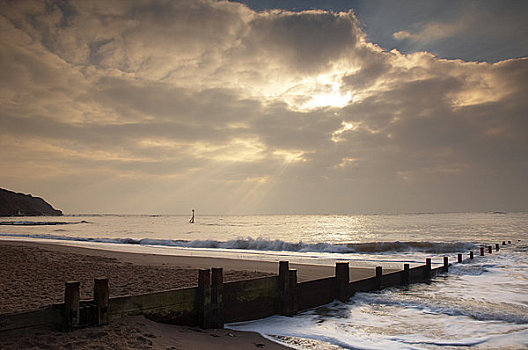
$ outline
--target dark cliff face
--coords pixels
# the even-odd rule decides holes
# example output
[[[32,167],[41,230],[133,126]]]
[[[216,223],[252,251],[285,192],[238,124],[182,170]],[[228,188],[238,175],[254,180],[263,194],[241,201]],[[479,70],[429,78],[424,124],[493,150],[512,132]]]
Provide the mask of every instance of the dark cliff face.
[[[19,193],[17,193],[0,188],[0,216],[58,216],[62,215],[62,211],[55,209],[41,198]]]

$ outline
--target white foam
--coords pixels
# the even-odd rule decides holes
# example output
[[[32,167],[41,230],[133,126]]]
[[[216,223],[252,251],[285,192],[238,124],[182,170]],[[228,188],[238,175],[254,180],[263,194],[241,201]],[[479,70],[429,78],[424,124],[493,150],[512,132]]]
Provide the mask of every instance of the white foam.
[[[457,265],[451,268],[457,273],[437,278],[430,284],[418,284],[403,288],[395,288],[375,293],[358,293],[347,303],[336,302],[290,318],[277,316],[252,322],[229,324],[229,328],[258,332],[263,334],[314,339],[349,349],[429,349],[438,347],[507,349],[528,347],[528,278],[526,264],[528,258],[524,252],[511,251],[507,253],[478,259],[471,265]]]
[[[313,252],[351,254],[352,253],[375,254],[388,254],[411,252],[436,253],[451,253],[459,251],[465,251],[475,246],[471,243],[414,242],[396,242],[362,243],[333,244],[327,243],[305,243],[301,241],[294,243],[278,240],[271,240],[260,237],[255,239],[251,237],[223,241],[215,240],[177,240],[146,238],[137,239],[127,238],[86,237],[50,234],[12,233],[0,233],[0,236],[7,237],[33,238],[67,241],[92,242],[123,244],[132,244],[189,248],[228,249],[265,251],[275,251],[298,252],[304,253]]]

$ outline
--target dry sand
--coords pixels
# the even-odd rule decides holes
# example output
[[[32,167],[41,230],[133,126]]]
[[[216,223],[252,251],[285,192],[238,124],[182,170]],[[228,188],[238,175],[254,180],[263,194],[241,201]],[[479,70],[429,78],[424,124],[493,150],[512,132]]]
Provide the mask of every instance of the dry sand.
[[[138,254],[129,254],[133,257],[128,261],[115,257],[109,252],[48,244],[9,242],[0,241],[0,248],[0,282],[0,314],[17,311],[29,310],[64,301],[64,281],[79,281],[81,285],[81,299],[90,299],[92,295],[94,277],[108,276],[111,297],[123,295],[129,295],[196,286],[198,274],[197,268],[184,264],[178,264],[175,258],[171,263],[149,264],[148,259]],[[224,273],[224,281],[231,281],[271,275],[265,272],[243,270],[239,264],[239,270],[227,269]],[[158,256],[161,262],[164,257]]]
[[[50,244],[1,240],[0,245],[0,314],[34,309],[63,301],[65,281],[76,280],[81,282],[81,299],[92,298],[93,277],[108,276],[111,296],[136,294],[197,285],[197,268],[224,267],[224,281],[231,281],[278,274],[278,263],[228,259],[127,253]],[[0,333],[0,349],[7,349],[181,349],[254,349],[258,348],[279,349],[284,347],[265,339],[258,334],[223,330],[205,330],[156,323],[141,317],[126,317],[107,326],[83,329],[70,333],[51,332],[29,333]],[[328,277],[334,275],[334,267],[292,264],[291,268],[297,268],[299,281]],[[351,281],[374,276],[374,269],[352,268]]]

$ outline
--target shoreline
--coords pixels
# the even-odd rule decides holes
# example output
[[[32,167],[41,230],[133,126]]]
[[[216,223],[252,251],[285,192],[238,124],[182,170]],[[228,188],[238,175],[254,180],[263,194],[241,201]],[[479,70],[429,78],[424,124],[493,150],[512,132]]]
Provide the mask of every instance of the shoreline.
[[[93,278],[105,275],[109,278],[111,296],[145,293],[197,285],[198,268],[223,267],[226,281],[242,280],[277,274],[279,266],[276,262],[210,257],[164,255],[115,251],[43,242],[33,242],[1,239],[0,244],[0,262],[5,266],[0,272],[0,314],[24,311],[63,302],[64,282],[68,280],[79,280],[81,284],[81,299],[91,299]],[[228,329],[204,330],[197,328],[156,323],[141,316],[133,316],[114,321],[106,326],[81,329],[70,333],[38,330],[14,331],[0,333],[0,347],[7,349],[40,348],[50,346],[67,348],[72,346],[81,350],[110,344],[117,349],[139,348],[144,349],[209,349],[215,347],[225,349],[250,349],[254,348],[277,349],[289,349],[257,333],[233,331]],[[291,264],[292,268],[298,269],[299,279],[303,281],[333,276],[335,272],[335,266]],[[350,269],[351,280],[375,276],[373,268],[353,268]],[[95,333],[106,341],[100,344],[98,339],[93,339]]]
[[[0,239],[0,246],[4,244],[13,245],[23,245],[31,247],[43,247],[59,252],[63,252],[74,253],[118,260],[127,263],[161,267],[175,267],[187,269],[207,269],[213,267],[222,267],[226,270],[242,270],[258,272],[269,274],[278,274],[278,262],[263,260],[248,259],[227,257],[212,257],[205,255],[184,255],[140,252],[132,252],[106,249],[92,246],[88,247],[70,244],[61,241],[57,242],[45,242],[21,240],[4,239]],[[319,265],[290,262],[290,268],[298,270],[298,281],[301,282],[328,277],[334,276],[335,272],[335,265]],[[375,276],[375,267],[364,267],[350,266],[350,280],[353,281]],[[395,271],[398,269],[386,269],[386,271]]]

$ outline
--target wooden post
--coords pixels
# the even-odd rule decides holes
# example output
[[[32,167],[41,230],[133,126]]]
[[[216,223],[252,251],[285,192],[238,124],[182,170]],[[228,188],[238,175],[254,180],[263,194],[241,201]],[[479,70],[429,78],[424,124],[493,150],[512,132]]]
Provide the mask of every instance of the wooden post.
[[[287,290],[286,297],[287,295],[285,315],[289,316],[293,316],[298,312],[297,287],[297,270],[292,269],[288,271],[288,277],[286,290]]]
[[[108,319],[109,296],[109,289],[108,278],[104,277],[99,278],[94,278],[94,301],[96,305],[96,316],[95,323],[98,325],[104,325],[108,324],[109,318]]]
[[[502,245],[506,245],[506,241],[502,241]]]
[[[447,273],[449,265],[449,261],[448,257],[444,257],[443,259],[444,265],[444,269]]]
[[[427,280],[431,278],[431,258],[426,258],[426,267],[424,271],[424,279],[428,279]]]
[[[280,312],[283,316],[287,314],[288,306],[288,287],[289,261],[279,261],[279,284],[280,308]]]
[[[79,326],[80,316],[80,282],[76,281],[69,281],[65,283],[64,311],[64,325],[65,331],[71,331]]]
[[[336,287],[336,293],[337,299],[343,301],[343,302],[347,301],[349,297],[348,293],[349,277],[349,262],[337,262],[335,267]]]
[[[508,244],[511,244],[511,241],[508,241]]]
[[[289,262],[287,261],[279,261],[279,280],[282,285],[286,284],[288,278]]]
[[[473,260],[474,259],[474,255],[473,251],[470,251],[470,260]]]
[[[492,246],[488,246],[488,253],[491,254],[492,252]]]
[[[383,276],[383,271],[382,266],[377,266],[376,269],[376,283],[375,281],[376,289],[379,290],[380,290],[382,286]]]
[[[224,328],[224,319],[223,296],[223,268],[212,268],[211,300],[211,313],[210,326],[213,328]]]
[[[402,272],[401,283],[404,285],[408,285],[410,282],[410,266],[407,262],[405,265],[404,263],[404,268]]]
[[[199,326],[204,329],[209,328],[209,316],[211,300],[211,288],[210,269],[200,269],[198,279],[198,302],[197,300]]]
[[[480,256],[484,256],[484,247],[480,247]]]
[[[497,244],[495,246],[496,251],[499,251],[500,250],[500,246],[501,245]]]

